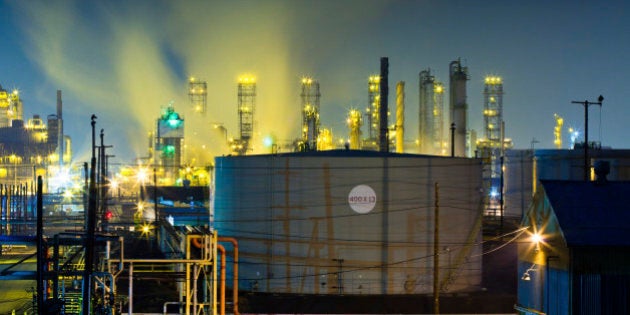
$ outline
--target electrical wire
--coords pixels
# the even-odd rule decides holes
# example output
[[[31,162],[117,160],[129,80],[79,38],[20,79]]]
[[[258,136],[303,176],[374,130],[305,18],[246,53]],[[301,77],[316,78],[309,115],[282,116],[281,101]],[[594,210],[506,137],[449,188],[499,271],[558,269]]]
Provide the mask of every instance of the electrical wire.
[[[426,255],[388,263],[385,263],[362,267],[350,267],[338,271],[313,274],[287,276],[279,277],[275,276],[271,277],[265,277],[249,278],[239,277],[239,280],[251,281],[289,279],[313,277],[318,277],[326,275],[346,273],[375,269],[386,268],[412,262],[416,262],[432,258],[437,254]],[[496,240],[512,234],[519,233],[507,243],[505,245],[493,250],[477,255],[468,256],[468,259],[481,257],[504,247],[509,243],[517,239],[529,227],[521,227],[519,229],[505,233],[488,240],[472,243],[468,245],[462,245],[453,249],[449,249],[449,251],[459,250],[466,246],[478,246],[490,241]],[[297,268],[300,267],[324,267],[322,266],[309,265],[301,264],[293,264],[289,265],[284,263],[262,263],[250,262],[251,265],[265,265],[288,266]],[[436,255],[443,255],[446,250],[442,250]],[[248,264],[242,260],[239,260],[239,264],[243,263]],[[333,265],[329,266],[324,266],[329,268],[336,266]],[[410,267],[402,267],[406,269]],[[471,270],[478,270],[476,269],[468,269]]]

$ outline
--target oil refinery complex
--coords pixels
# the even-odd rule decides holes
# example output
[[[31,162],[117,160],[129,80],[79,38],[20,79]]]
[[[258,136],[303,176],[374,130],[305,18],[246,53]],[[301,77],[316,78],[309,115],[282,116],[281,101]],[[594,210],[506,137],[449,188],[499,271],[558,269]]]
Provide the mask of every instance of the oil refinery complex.
[[[203,79],[190,78],[187,83],[188,105],[171,103],[155,110],[154,128],[148,132],[147,154],[124,166],[111,166],[107,159],[114,148],[96,140],[96,116],[92,117],[93,152],[90,164],[73,160],[70,138],[64,134],[61,91],[57,91],[56,113],[43,119],[37,114],[25,122],[19,92],[0,89],[0,190],[2,218],[0,241],[5,259],[15,257],[0,274],[0,289],[20,291],[10,303],[0,305],[0,312],[35,313],[43,308],[58,314],[162,313],[166,314],[317,313],[513,313],[517,296],[517,242],[526,239],[528,227],[519,224],[543,187],[539,180],[595,180],[592,164],[608,162],[610,180],[630,180],[630,150],[614,150],[597,143],[572,143],[570,149],[563,149],[563,118],[555,114],[554,149],[515,149],[505,133],[503,78],[489,75],[477,92],[483,95],[482,113],[471,113],[467,98],[470,69],[458,59],[450,62],[448,82],[441,81],[429,67],[418,72],[418,83],[389,81],[389,58],[380,58],[380,73],[365,76],[365,108],[351,108],[346,115],[347,133],[335,136],[321,115],[322,93],[318,79],[307,75],[295,83],[301,116],[298,134],[286,141],[261,136],[256,117],[257,102],[257,78],[245,74],[236,83],[234,119],[239,123],[233,138],[223,124],[209,118],[208,85]],[[188,119],[206,120],[207,131],[189,132]],[[405,128],[405,112],[417,111],[418,129]],[[470,130],[468,123],[470,114],[483,118],[483,131]],[[208,159],[197,153],[213,144],[221,154]]]

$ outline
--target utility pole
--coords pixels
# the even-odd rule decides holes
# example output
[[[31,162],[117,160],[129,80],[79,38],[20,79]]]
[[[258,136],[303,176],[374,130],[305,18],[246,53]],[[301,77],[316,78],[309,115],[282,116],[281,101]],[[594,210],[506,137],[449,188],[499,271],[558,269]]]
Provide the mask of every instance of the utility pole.
[[[450,127],[451,135],[451,157],[454,157],[455,155],[455,136],[456,124],[453,122]]]
[[[576,104],[580,104],[584,106],[585,120],[585,132],[584,153],[584,181],[589,181],[589,176],[590,166],[588,152],[589,147],[588,140],[588,107],[591,105],[599,105],[601,108],[604,97],[600,95],[597,102],[593,102],[585,100],[586,101],[573,101],[570,103]]]
[[[42,189],[43,187],[41,175],[37,177],[37,197],[36,202],[37,220],[36,233],[37,237],[36,241],[37,245],[36,260],[37,258],[37,269],[36,273],[37,281],[37,290],[36,294],[37,304],[37,314],[39,315],[44,314],[44,264],[46,264],[44,252],[45,247],[43,233],[43,194]]]
[[[87,229],[85,238],[85,258],[85,266],[83,276],[82,314],[89,314],[90,310],[91,291],[92,289],[91,282],[91,277],[93,272],[94,262],[95,233],[97,200],[96,177],[96,154],[95,133],[96,115],[91,115],[92,137],[92,151],[90,177],[89,187],[88,206]]]
[[[433,277],[434,305],[433,310],[433,314],[440,314],[439,307],[439,243],[439,186],[437,182],[435,184],[435,198],[434,221],[434,257],[433,270],[434,268]]]

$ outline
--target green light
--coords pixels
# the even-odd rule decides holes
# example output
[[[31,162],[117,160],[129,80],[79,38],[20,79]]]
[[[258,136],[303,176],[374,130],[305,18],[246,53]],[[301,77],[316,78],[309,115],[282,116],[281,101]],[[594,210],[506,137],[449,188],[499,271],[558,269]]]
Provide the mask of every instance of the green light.
[[[172,145],[167,145],[163,147],[162,152],[163,156],[169,158],[171,158],[175,156],[175,147]]]
[[[179,114],[174,111],[170,106],[162,116],[162,120],[166,121],[167,125],[171,128],[175,129],[180,127],[182,125],[183,121],[179,115]]]
[[[182,121],[177,119],[170,119],[166,122],[168,122],[169,127],[174,128],[174,129],[179,127],[180,126]]]

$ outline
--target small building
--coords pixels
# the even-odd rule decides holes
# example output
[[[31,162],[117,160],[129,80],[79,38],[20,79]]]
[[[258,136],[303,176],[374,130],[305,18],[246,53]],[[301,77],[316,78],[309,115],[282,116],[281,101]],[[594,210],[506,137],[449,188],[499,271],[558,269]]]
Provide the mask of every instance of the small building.
[[[518,298],[516,309],[522,314],[624,314],[630,313],[630,181],[607,181],[603,172],[596,181],[552,180],[541,180],[532,205],[524,217],[522,224],[531,235],[530,241],[519,242],[518,285]]]

